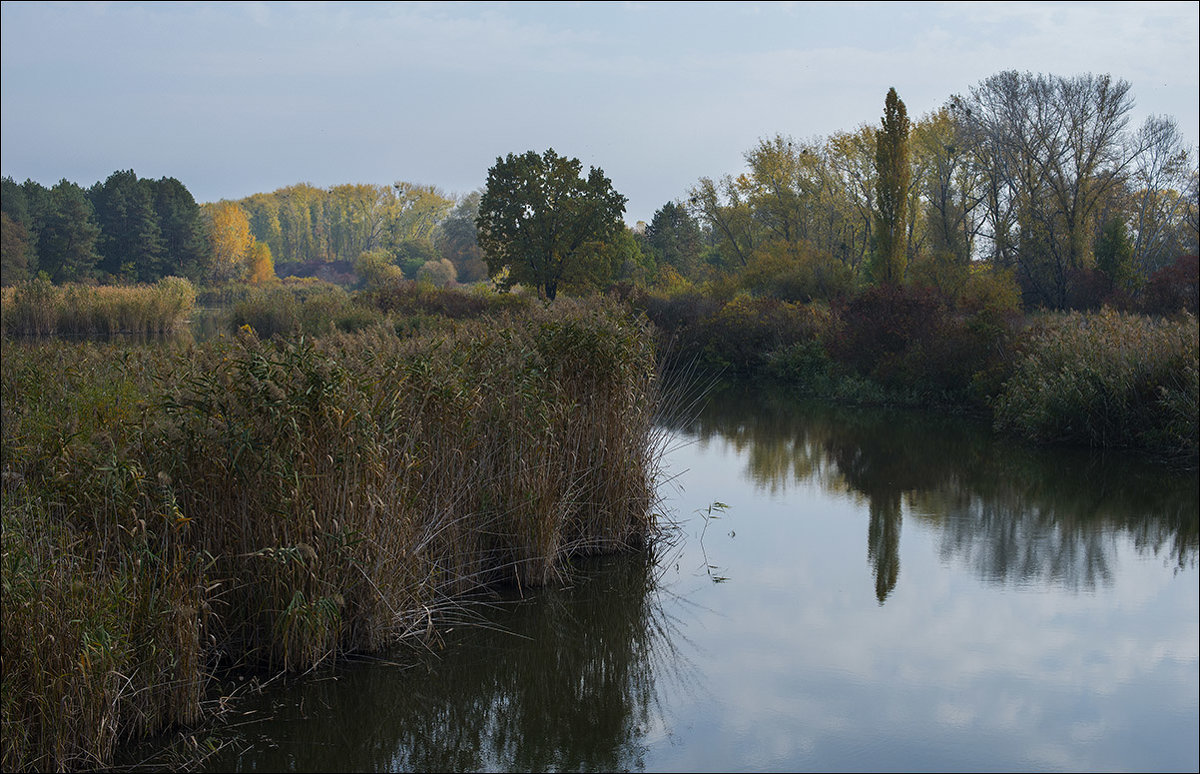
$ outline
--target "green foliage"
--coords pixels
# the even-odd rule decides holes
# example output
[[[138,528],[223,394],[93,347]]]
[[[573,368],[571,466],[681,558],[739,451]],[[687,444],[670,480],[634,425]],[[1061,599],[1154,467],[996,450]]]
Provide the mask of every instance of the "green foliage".
[[[1132,290],[1136,277],[1133,266],[1133,245],[1129,237],[1124,221],[1119,218],[1110,218],[1105,224],[1095,244],[1096,267],[1106,275],[1110,283],[1116,288],[1128,291]]]
[[[368,288],[375,287],[388,282],[402,279],[404,275],[403,270],[394,264],[392,255],[385,251],[377,250],[361,254],[354,265],[355,272]]]
[[[229,314],[228,329],[232,332],[246,326],[261,338],[268,339],[277,335],[287,337],[298,335],[319,336],[339,331],[349,332],[361,330],[382,322],[382,316],[378,310],[354,302],[349,294],[340,287],[326,282],[297,283],[253,291],[232,304]]]
[[[439,225],[434,242],[435,246],[440,253],[455,266],[457,281],[466,284],[487,280],[488,269],[478,242],[475,222],[478,216],[481,193],[477,191],[462,197],[458,204]]]
[[[42,189],[31,202],[37,237],[39,269],[48,273],[55,282],[73,282],[88,279],[93,276],[100,257],[96,250],[100,231],[91,205],[80,187],[64,179],[48,191]],[[35,184],[26,183],[26,189],[41,188]]]
[[[38,268],[46,271],[56,283],[96,279],[151,283],[171,274],[195,280],[201,275],[206,249],[199,208],[185,187],[172,177],[159,180],[138,179],[133,170],[115,172],[103,183],[97,183],[87,191],[64,180],[50,190],[31,180],[19,186],[9,177],[4,178],[4,211],[24,232],[26,270],[31,276]],[[5,279],[6,286],[22,279],[17,270],[12,279]]]
[[[440,258],[432,243],[427,240],[404,240],[397,244],[395,251],[395,263],[402,269],[404,277],[415,280],[419,271],[426,263],[438,261]]]
[[[709,363],[732,369],[735,373],[746,376],[764,367],[772,353],[798,343],[820,339],[829,321],[827,316],[816,307],[793,304],[772,299],[737,296],[704,323],[700,333],[704,344],[704,354]]]
[[[853,290],[855,282],[852,270],[848,266],[817,251],[805,241],[792,244],[777,241],[758,247],[739,277],[739,284],[756,295],[769,296],[790,302],[830,301],[847,295]]]
[[[872,257],[870,272],[872,279],[879,283],[898,283],[904,279],[907,258],[908,192],[911,173],[908,148],[909,121],[904,103],[898,98],[895,88],[890,88],[886,98],[882,128],[875,131],[876,198],[875,229],[876,249]]]
[[[95,211],[100,231],[97,247],[101,257],[98,269],[125,281],[153,281],[162,276],[164,257],[164,245],[157,215],[151,181],[138,179],[133,170],[113,172],[103,184],[98,183],[89,190],[88,197]]]
[[[800,394],[827,395],[831,392],[832,361],[822,340],[815,338],[805,341],[800,341],[772,351],[767,356],[766,371],[774,380],[786,384]]]
[[[306,265],[355,260],[361,253],[381,250],[393,253],[404,242],[431,243],[437,226],[454,203],[434,186],[399,181],[391,185],[358,183],[338,185],[325,189],[306,184],[288,186],[269,193],[259,193],[236,202],[247,212],[251,232],[258,241],[267,243],[279,264]]]
[[[0,284],[6,287],[30,279],[36,269],[36,257],[27,228],[19,221],[12,219],[7,212],[1,212],[0,217],[0,276]]]
[[[669,202],[656,211],[645,231],[645,241],[655,261],[673,267],[681,276],[695,279],[699,274],[702,248],[702,236],[699,225],[683,205]]]
[[[1081,444],[1090,446],[1142,448],[1165,454],[1196,457],[1198,442],[1198,393],[1200,389],[1198,334],[1196,319],[1188,314],[1175,321],[1157,320],[1105,310],[1096,314],[1072,313],[1046,319],[1029,337],[1013,375],[995,405],[996,428],[1013,432],[1036,442]]]
[[[584,180],[579,160],[558,156],[551,148],[540,156],[531,150],[520,156],[509,154],[489,169],[487,185],[480,202],[477,224],[479,243],[485,253],[490,275],[506,290],[519,283],[531,286],[553,301],[561,284],[592,284],[608,269],[596,261],[605,254],[596,251],[591,243],[608,241],[624,227],[620,219],[627,199],[615,191],[601,169],[592,167]]]
[[[965,314],[946,299],[928,288],[905,286],[881,285],[864,291],[839,310],[836,334],[830,340],[831,355],[840,365],[889,389],[912,396],[921,402],[968,404],[984,399],[975,387],[977,375],[993,367],[1003,355],[1010,330],[1003,317],[993,318],[982,312],[972,315]]]

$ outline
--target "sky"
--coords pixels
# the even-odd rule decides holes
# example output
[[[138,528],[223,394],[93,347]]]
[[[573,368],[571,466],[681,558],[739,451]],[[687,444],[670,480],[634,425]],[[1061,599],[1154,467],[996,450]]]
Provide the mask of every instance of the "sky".
[[[133,169],[139,177],[176,177],[202,202],[239,198],[301,182],[324,187],[345,183],[421,182],[458,196],[481,188],[498,156],[550,149],[602,169],[627,200],[626,222],[647,221],[666,202],[683,199],[700,178],[736,174],[745,168],[744,155],[759,139],[781,134],[808,141],[880,121],[888,87],[894,87],[915,119],[998,72],[1010,69],[1067,76],[1102,72],[1130,82],[1136,102],[1131,128],[1152,114],[1173,116],[1195,151],[1200,135],[1200,3],[360,3],[81,3],[3,2],[0,8],[0,172],[51,186],[62,178],[88,186],[118,170]]]

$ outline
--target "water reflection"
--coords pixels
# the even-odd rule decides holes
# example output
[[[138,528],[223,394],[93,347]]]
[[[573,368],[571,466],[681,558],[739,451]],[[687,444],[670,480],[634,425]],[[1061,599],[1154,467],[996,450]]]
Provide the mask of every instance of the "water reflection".
[[[1007,443],[993,437],[984,425],[961,418],[928,413],[840,408],[797,402],[776,391],[726,391],[708,402],[697,419],[675,428],[705,444],[721,441],[737,449],[747,462],[746,476],[761,490],[782,497],[794,486],[816,483],[824,490],[865,498],[868,507],[867,552],[881,605],[898,583],[900,534],[903,513],[940,529],[940,556],[970,566],[978,577],[994,583],[1029,584],[1047,583],[1082,591],[1111,583],[1114,545],[1121,534],[1130,537],[1141,552],[1154,554],[1178,569],[1195,566],[1200,545],[1200,503],[1193,473],[1183,473],[1118,454],[1101,455],[1084,450],[1043,450]],[[1179,485],[1189,475],[1192,486]]]
[[[620,557],[592,562],[574,586],[548,590],[529,600],[501,602],[485,620],[449,634],[436,656],[421,658],[416,667],[384,669],[372,663],[341,666],[336,679],[305,681],[264,697],[258,706],[247,705],[271,721],[257,732],[252,729],[236,742],[240,751],[210,761],[211,770],[345,771],[622,770],[645,769],[643,740],[652,723],[656,676],[674,675],[676,660],[668,630],[673,626],[653,592],[653,564],[644,557]],[[411,664],[411,653],[400,656]]]

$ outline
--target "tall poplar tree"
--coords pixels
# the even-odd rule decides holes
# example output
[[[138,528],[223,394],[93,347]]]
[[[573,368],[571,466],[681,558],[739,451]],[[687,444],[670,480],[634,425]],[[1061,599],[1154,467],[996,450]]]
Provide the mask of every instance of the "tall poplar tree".
[[[876,149],[876,248],[870,268],[871,278],[878,283],[899,283],[903,278],[906,265],[907,201],[910,178],[908,139],[910,125],[905,106],[892,87],[887,94],[881,129],[875,131]]]

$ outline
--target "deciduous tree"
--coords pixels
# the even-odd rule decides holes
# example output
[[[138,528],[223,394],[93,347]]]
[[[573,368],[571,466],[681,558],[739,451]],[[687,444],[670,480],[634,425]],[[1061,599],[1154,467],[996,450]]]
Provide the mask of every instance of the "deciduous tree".
[[[876,149],[875,159],[876,171],[876,247],[871,266],[871,276],[877,282],[898,283],[903,280],[907,260],[908,206],[910,175],[908,143],[909,123],[905,105],[892,87],[887,94],[881,129],[875,131]]]
[[[627,199],[613,189],[611,182],[599,168],[591,167],[586,178],[581,177],[581,161],[559,156],[552,148],[540,155],[531,150],[519,156],[509,154],[490,169],[477,220],[478,236],[491,274],[505,288],[519,283],[537,287],[540,293],[553,300],[563,280],[587,275],[589,267],[581,266],[589,243],[602,242],[624,227],[621,219]]]
[[[212,250],[209,276],[216,282],[225,282],[246,276],[248,267],[247,259],[255,240],[250,231],[248,218],[244,210],[235,202],[223,201],[213,205],[208,205],[209,236]]]

